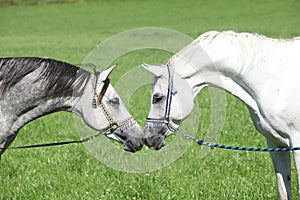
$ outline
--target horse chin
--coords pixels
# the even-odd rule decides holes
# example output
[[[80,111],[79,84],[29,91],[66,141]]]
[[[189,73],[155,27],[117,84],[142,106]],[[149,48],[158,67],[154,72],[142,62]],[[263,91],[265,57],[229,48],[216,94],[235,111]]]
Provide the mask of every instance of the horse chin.
[[[166,136],[158,134],[160,135],[153,135],[149,137],[144,138],[144,142],[150,149],[154,150],[158,150],[162,148],[164,145],[165,147],[165,137]]]
[[[163,139],[160,143],[155,146],[150,147],[151,150],[159,150],[163,147],[165,146],[165,142]]]
[[[162,148],[164,145],[165,147],[165,140],[164,136],[160,135],[154,135],[150,137],[144,139],[144,143],[151,149],[154,150],[158,150]]]
[[[144,144],[143,140],[140,138],[133,137],[131,136],[130,138],[130,136],[125,140],[121,142],[124,144],[124,150],[130,152],[134,153],[135,152],[141,150]]]
[[[122,131],[115,131],[114,135],[116,135],[120,143],[124,144],[124,150],[133,153],[142,149],[144,143],[142,139],[143,138],[138,138],[130,135]]]
[[[126,141],[128,142],[125,142],[124,146],[124,150],[130,152],[135,153],[135,152],[140,150],[142,148],[137,147],[139,148],[134,147],[134,146],[130,141]]]

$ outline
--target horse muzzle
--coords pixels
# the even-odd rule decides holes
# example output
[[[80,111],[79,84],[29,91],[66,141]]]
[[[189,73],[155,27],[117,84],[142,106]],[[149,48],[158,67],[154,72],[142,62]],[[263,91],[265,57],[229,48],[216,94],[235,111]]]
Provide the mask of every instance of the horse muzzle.
[[[154,135],[150,137],[144,138],[144,142],[150,149],[154,150],[158,150],[162,148],[164,145],[165,147],[165,141],[163,136],[159,135]]]
[[[161,149],[165,144],[165,138],[167,134],[169,131],[168,126],[164,123],[151,123],[147,122],[144,129],[144,142],[150,149],[157,150]]]
[[[134,152],[141,150],[144,144],[143,135],[142,131],[139,126],[135,125],[130,128],[126,129],[122,128],[123,129],[119,128],[116,131],[115,129],[114,135],[118,138],[119,142],[123,143],[125,151]]]

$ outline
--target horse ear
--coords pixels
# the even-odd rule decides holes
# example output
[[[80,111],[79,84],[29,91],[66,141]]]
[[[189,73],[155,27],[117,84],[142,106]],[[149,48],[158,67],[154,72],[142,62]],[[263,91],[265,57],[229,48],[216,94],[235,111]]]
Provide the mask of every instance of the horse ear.
[[[142,67],[153,74],[157,77],[162,76],[164,74],[164,70],[159,66],[151,65],[145,63],[141,65],[143,66]]]
[[[107,69],[102,72],[101,71],[101,76],[103,79],[104,80],[108,78],[111,73],[115,68],[117,65],[116,63],[115,65],[114,65],[111,67]]]

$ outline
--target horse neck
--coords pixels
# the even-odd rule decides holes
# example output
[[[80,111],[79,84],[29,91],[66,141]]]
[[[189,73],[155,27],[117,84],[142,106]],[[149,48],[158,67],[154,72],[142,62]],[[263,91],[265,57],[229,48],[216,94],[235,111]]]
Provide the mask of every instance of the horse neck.
[[[251,96],[253,92],[247,85],[247,75],[264,57],[269,46],[268,45],[263,48],[258,45],[254,45],[253,41],[249,40],[243,41],[238,36],[233,38],[226,38],[217,40],[206,44],[202,44],[204,40],[198,39],[185,48],[194,48],[193,45],[198,45],[197,50],[198,53],[193,55],[192,57],[184,56],[193,61],[190,64],[186,61],[179,60],[175,68],[176,73],[183,79],[187,81],[187,82],[193,90],[195,96],[205,87],[210,86],[222,89],[232,94],[240,99],[253,109],[257,109],[256,103]],[[183,54],[187,52],[182,51]]]
[[[91,80],[91,76],[87,71],[86,74],[82,75],[77,75],[71,87],[72,93],[62,94],[60,92],[58,96],[54,96],[50,95],[45,98],[47,100],[48,104],[47,104],[49,108],[50,112],[61,111],[65,111],[72,112],[76,114],[78,114],[78,110],[80,110],[80,108],[78,108],[78,103],[83,97],[85,93],[92,93],[92,89],[88,86],[92,85]],[[78,70],[77,74],[80,71]]]
[[[3,116],[5,116],[5,120],[6,120],[4,124],[0,123],[3,129],[2,131],[6,131],[11,133],[15,133],[22,127],[27,123],[35,119],[53,112],[62,111],[68,111],[73,112],[77,109],[74,110],[79,99],[79,96],[47,96],[43,90],[43,88],[39,82],[29,85],[21,81],[11,90],[6,92],[0,101],[0,111]]]
[[[84,110],[88,108],[92,108],[93,104],[93,98],[95,98],[95,79],[94,74],[91,74],[89,79],[88,79],[84,85],[84,87],[80,89],[79,95],[70,101],[66,102],[67,104],[71,105],[70,110],[72,112],[79,115],[82,115]]]

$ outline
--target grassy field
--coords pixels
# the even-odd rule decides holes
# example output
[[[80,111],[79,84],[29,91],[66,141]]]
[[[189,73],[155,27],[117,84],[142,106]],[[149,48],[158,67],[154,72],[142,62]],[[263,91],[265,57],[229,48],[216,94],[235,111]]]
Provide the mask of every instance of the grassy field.
[[[225,0],[205,1],[194,0],[188,1],[174,0],[158,1],[154,0],[146,1],[129,0],[125,1],[81,1],[69,4],[48,4],[48,0],[38,5],[21,5],[20,0],[14,5],[0,4],[0,57],[27,56],[49,57],[76,64],[82,62],[87,55],[97,44],[113,35],[130,29],[144,27],[160,27],[176,30],[194,38],[207,30],[229,30],[254,32],[273,37],[287,38],[300,35],[300,4],[298,0],[267,0],[263,1],[257,0]],[[224,150],[214,150],[207,156],[201,159],[199,153],[200,146],[193,144],[181,157],[164,169],[147,173],[127,173],[115,170],[101,163],[90,154],[83,145],[77,145],[27,150],[9,150],[2,157],[0,171],[0,199],[142,199],[277,199],[276,180],[268,153],[235,152]],[[79,138],[74,125],[73,114],[61,112],[43,117],[25,126],[20,132],[13,146],[46,142],[70,140]],[[265,140],[253,127],[246,108],[243,104],[227,94],[226,121],[218,143],[232,145],[245,146],[266,147]],[[150,86],[145,86],[134,94],[128,108],[142,126],[149,109]],[[134,66],[147,61],[159,63],[166,60],[170,55],[144,51],[121,59],[119,66]],[[201,111],[201,117],[198,138],[203,138],[209,124],[210,108],[210,97],[207,89],[197,97]],[[113,84],[122,74],[122,69],[117,69],[112,78]],[[296,193],[296,180],[293,176],[293,192]],[[143,152],[150,152],[145,148]]]

